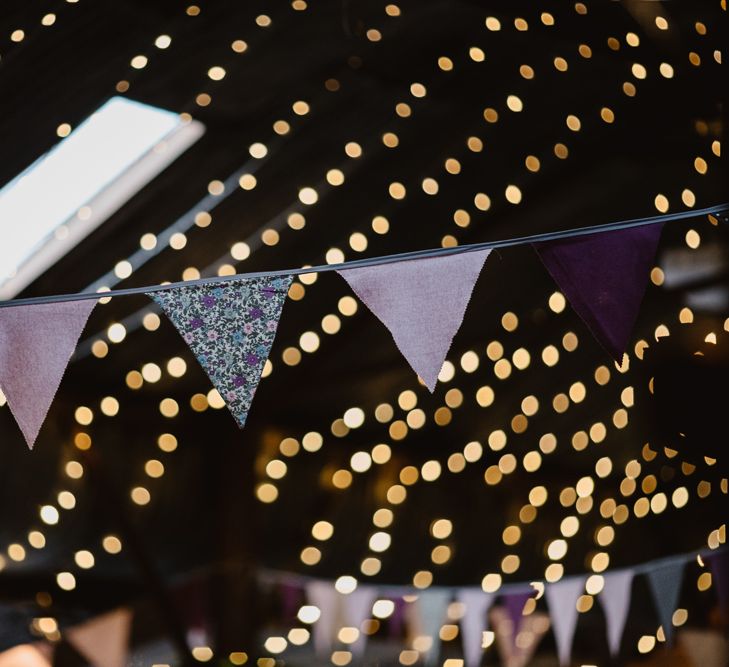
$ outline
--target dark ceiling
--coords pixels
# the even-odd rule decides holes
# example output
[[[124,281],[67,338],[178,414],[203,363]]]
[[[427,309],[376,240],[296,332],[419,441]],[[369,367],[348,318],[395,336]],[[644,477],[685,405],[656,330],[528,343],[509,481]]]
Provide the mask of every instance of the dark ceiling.
[[[261,382],[246,429],[240,432],[226,410],[193,411],[189,399],[211,385],[169,322],[151,333],[138,325],[144,297],[119,298],[95,310],[34,450],[29,454],[7,408],[1,408],[0,549],[23,544],[28,555],[19,563],[7,555],[0,579],[0,642],[7,646],[28,640],[32,618],[53,613],[64,623],[127,601],[150,606],[150,623],[135,628],[136,639],[172,633],[162,618],[163,590],[198,573],[207,577],[218,650],[256,650],[254,631],[277,617],[275,603],[250,585],[262,567],[328,577],[359,573],[375,511],[404,468],[437,458],[444,468],[439,480],[414,484],[395,513],[391,546],[374,581],[409,584],[417,570],[432,570],[435,585],[476,585],[512,552],[522,563],[506,580],[525,581],[545,575],[545,544],[558,536],[562,519],[576,511],[559,503],[560,491],[588,475],[595,479],[594,508],[585,512],[564,562],[566,573],[588,571],[593,552],[608,551],[612,567],[700,548],[725,517],[720,469],[686,446],[676,458],[662,449],[679,445],[656,432],[647,380],[654,369],[630,350],[630,368],[621,374],[569,307],[557,314],[547,304],[556,288],[530,247],[492,253],[450,354],[457,373],[430,396],[415,377],[381,324],[362,306],[332,336],[322,332],[322,321],[350,291],[342,279],[328,272],[287,302],[271,358],[273,373]],[[325,263],[328,250],[339,248],[347,259],[499,239],[657,214],[656,196],[667,197],[671,212],[728,201],[726,164],[715,154],[723,129],[721,67],[716,61],[725,16],[718,2],[637,2],[539,3],[406,0],[396,5],[368,2],[215,2],[138,1],[54,2],[3,1],[0,11],[0,183],[5,183],[55,144],[60,123],[78,124],[118,90],[135,100],[191,115],[205,124],[206,135],[21,296],[80,291],[89,286],[135,286],[180,279],[188,266],[212,276],[225,263],[243,272]],[[653,334],[661,322],[682,339],[675,353],[691,356],[714,331],[725,360],[727,229],[702,218],[666,226],[657,263],[667,274],[663,286],[650,284],[634,337],[660,349]],[[690,491],[688,506],[616,525],[597,509],[609,497],[632,507],[638,497],[682,487]],[[373,416],[376,406],[388,402],[404,420],[397,396],[413,389],[427,422],[399,441]],[[556,434],[558,446],[534,473],[519,467],[495,486],[485,484],[484,472],[507,452],[522,460],[546,432]],[[128,280],[113,279],[114,265],[138,251],[142,234],[157,233],[162,247],[172,224],[187,231],[184,249],[148,252]],[[330,478],[357,452],[380,443],[392,446],[392,460],[355,477],[349,489],[335,489]],[[517,523],[533,486],[545,486],[549,497],[514,548],[502,544],[502,530]],[[508,360],[521,347],[531,354],[530,366],[499,380],[485,350],[499,340]],[[453,520],[450,562],[434,567],[428,526],[439,516]],[[319,564],[308,568],[299,557],[319,519],[336,526]],[[254,492],[275,457],[289,466],[273,504],[259,503]],[[277,452],[283,437],[301,438],[312,430],[324,435],[322,450],[286,458]],[[71,490],[77,501],[56,526],[43,526],[37,512],[64,490]],[[98,359],[88,351],[112,321],[129,323],[127,337]],[[447,458],[475,439],[484,445],[484,456],[457,474],[447,471]],[[319,332],[320,348],[291,367],[281,357],[307,331]],[[161,380],[131,391],[124,377],[149,362],[163,368]],[[365,424],[338,438],[330,429],[350,406],[364,409]],[[605,439],[578,452],[570,442],[598,421],[608,425]],[[521,434],[511,428],[526,396],[536,396],[541,407]],[[551,401],[579,381],[586,386],[586,398],[557,413]],[[636,493],[621,497],[625,465],[635,459],[643,465]],[[229,185],[221,196],[208,195],[210,182],[236,180],[243,173],[256,174],[253,190]],[[612,426],[626,387],[635,387],[627,428]],[[576,644],[588,657],[602,620],[585,617],[588,639]],[[101,538],[119,534],[126,548],[117,557],[103,553]],[[595,530],[613,524],[616,538],[605,550],[595,545]],[[176,379],[163,369],[173,355],[187,360],[187,374]],[[486,441],[497,428],[510,433],[505,451],[493,452]],[[96,554],[95,568],[81,571],[72,560],[80,548]],[[77,576],[75,591],[60,591],[54,577],[67,569]],[[165,454],[155,443],[164,431],[177,436],[179,449]],[[151,503],[139,508],[128,495],[136,485],[150,489]],[[86,428],[73,421],[78,405],[91,406],[95,420]],[[105,395],[119,400],[119,415],[106,418],[98,408]],[[556,367],[541,363],[542,349],[551,343],[562,351]],[[158,404],[168,396],[180,403],[179,416],[162,417]],[[148,459],[163,461],[165,476],[151,480],[143,470]],[[475,372],[462,371],[459,359],[470,350],[481,359]],[[492,406],[480,407],[475,394],[485,384],[496,392]],[[34,550],[27,542],[30,529],[44,530],[47,547]],[[319,201],[307,206],[297,198],[301,187],[316,187]],[[594,466],[602,456],[612,459],[612,474],[597,479]],[[69,459],[81,462],[85,472],[77,481],[63,472]],[[238,242],[247,242],[251,257],[237,262],[229,251]],[[93,445],[83,452],[73,445],[76,432],[89,433]],[[702,236],[698,250],[689,250],[684,237],[691,227]],[[305,228],[292,230],[286,218],[297,211],[305,215]],[[356,231],[368,237],[364,253],[349,247]],[[213,223],[201,229],[192,222],[200,211],[210,211]],[[576,351],[563,349],[563,335],[571,330],[579,341]],[[612,379],[602,386],[593,378],[600,365],[609,368]],[[518,326],[510,332],[501,324],[504,313],[516,313]],[[679,310],[691,305],[694,323],[679,325]],[[388,234],[373,232],[375,216],[389,220]],[[508,185],[521,189],[521,203],[506,201]],[[708,498],[696,497],[700,480],[713,483]],[[341,186],[326,182],[333,168],[345,175]],[[207,77],[212,65],[226,69],[221,82]],[[389,195],[392,182],[405,186],[404,199]],[[690,585],[698,610],[711,604]],[[349,158],[344,146],[359,143],[362,156]],[[437,180],[437,195],[423,191],[425,178]],[[160,34],[172,36],[168,49],[153,46]],[[38,592],[50,594],[51,608],[38,607]],[[129,65],[140,53],[149,58],[142,70]],[[453,221],[459,209],[471,219],[464,228]],[[248,152],[258,142],[268,149],[261,159]],[[508,96],[518,96],[524,109],[511,111]],[[3,220],[0,234],[12,237],[12,221]],[[243,54],[230,48],[235,39],[247,42]],[[528,155],[540,160],[536,172],[526,168]],[[52,27],[40,23],[49,11],[57,16]],[[500,30],[487,29],[488,16],[499,19]],[[480,139],[482,150],[469,149],[468,137]],[[667,18],[669,30],[658,29],[655,16]],[[19,27],[26,35],[17,43],[9,37]],[[661,63],[671,64],[673,76],[661,75]],[[579,118],[579,130],[569,129],[569,115]],[[555,25],[545,24],[540,13],[549,10]]]

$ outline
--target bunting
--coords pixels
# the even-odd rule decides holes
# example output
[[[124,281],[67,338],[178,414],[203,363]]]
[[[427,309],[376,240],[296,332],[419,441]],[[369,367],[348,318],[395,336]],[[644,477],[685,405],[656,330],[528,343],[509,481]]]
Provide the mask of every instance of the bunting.
[[[308,601],[319,609],[320,613],[319,619],[315,622],[312,629],[313,644],[316,652],[320,657],[329,654],[338,626],[339,604],[339,595],[331,583],[322,581],[309,581],[306,586],[306,593]]]
[[[512,624],[512,638],[515,640],[520,630],[523,619],[523,613],[526,602],[532,597],[533,591],[514,592],[503,597],[503,602],[508,617]]]
[[[468,589],[458,591],[457,598],[465,607],[464,615],[461,620],[460,625],[464,657],[466,667],[478,667],[481,661],[483,632],[488,629],[488,621],[487,614],[494,600],[494,594],[483,592],[481,588]]]
[[[359,632],[358,638],[354,643],[349,645],[349,650],[356,656],[360,656],[364,653],[367,635],[361,631],[361,626],[363,622],[371,616],[372,606],[377,596],[376,588],[367,586],[358,586],[355,590],[343,597],[342,601],[344,622],[345,626],[356,628]]]
[[[416,604],[416,609],[419,617],[422,634],[432,640],[430,647],[426,652],[424,658],[424,665],[429,666],[436,665],[440,651],[440,629],[446,618],[448,606],[451,600],[451,593],[448,589],[432,588],[419,592]]]
[[[148,294],[163,310],[189,346],[241,428],[245,425],[249,409],[274,340],[284,303],[292,276],[271,278],[251,278],[205,285],[183,286]]]
[[[125,667],[127,663],[128,646],[132,620],[132,612],[128,609],[120,609],[94,618],[83,624],[66,630],[63,635],[73,647],[95,667]]]
[[[51,667],[52,654],[52,650],[49,645],[37,644],[20,644],[8,649],[0,651],[0,667]]]
[[[80,336],[96,303],[95,298],[57,303],[10,307],[0,309],[0,387],[30,449],[32,449]]]
[[[491,611],[491,617],[494,629],[497,648],[503,665],[510,667],[525,667],[533,656],[542,638],[550,626],[549,618],[545,613],[535,612],[524,617],[520,623],[521,629],[517,632],[510,614],[502,607],[494,607]]]
[[[647,282],[650,268],[655,256],[663,225],[653,224],[616,231],[584,235],[533,244],[545,266],[574,309],[587,325],[597,339],[617,362],[621,363],[635,324]]]
[[[374,585],[359,586],[348,595],[338,593],[332,581],[315,579],[283,573],[268,572],[263,580],[287,584],[287,588],[278,586],[282,596],[289,589],[305,590],[310,604],[318,606],[321,616],[312,628],[313,642],[319,655],[328,655],[341,627],[358,627],[368,617],[375,599],[391,599],[394,603],[394,612],[386,619],[390,639],[401,639],[404,624],[408,643],[426,636],[433,640],[427,650],[416,642],[426,664],[437,662],[440,647],[439,632],[448,615],[448,604],[454,598],[464,606],[460,622],[465,667],[478,667],[481,661],[484,633],[489,627],[489,617],[502,661],[513,667],[523,665],[529,660],[542,636],[552,623],[560,664],[568,664],[578,619],[577,602],[585,589],[588,573],[545,585],[545,598],[549,608],[549,617],[527,609],[527,602],[534,597],[535,591],[527,582],[510,583],[504,593],[484,593],[481,588],[437,587],[421,590],[406,586]],[[597,595],[605,614],[608,643],[612,657],[618,656],[631,602],[632,582],[637,573],[647,577],[658,608],[669,610],[659,614],[668,639],[671,631],[670,621],[678,600],[684,566],[701,556],[708,563],[726,558],[729,550],[722,548],[711,552],[695,552],[643,563],[634,567],[602,573],[604,587]],[[364,645],[352,644],[349,648],[357,656],[362,657]],[[497,596],[501,602],[499,606],[491,607]]]
[[[583,594],[586,580],[584,577],[571,577],[547,585],[545,592],[550,614],[560,665],[566,665],[570,664],[574,635],[578,617],[578,613],[576,605],[578,598]]]
[[[705,559],[709,564],[711,569],[713,587],[717,594],[720,606],[725,612],[729,613],[729,550],[725,549],[722,551],[708,555]]]
[[[343,269],[338,271],[358,297],[389,330],[398,348],[416,373],[420,376],[429,390],[433,392],[441,369],[454,337],[460,327],[475,284],[490,250],[482,250],[455,255],[403,261],[359,268]]]
[[[608,644],[611,656],[616,657],[619,653],[623,634],[631,601],[631,591],[634,574],[632,570],[616,570],[618,571],[603,573],[604,582],[603,589],[599,594],[599,600],[605,614]]]
[[[672,617],[678,603],[683,578],[684,560],[672,560],[655,566],[647,572],[647,577],[655,603],[659,618],[667,643],[671,645],[673,637],[673,628]]]

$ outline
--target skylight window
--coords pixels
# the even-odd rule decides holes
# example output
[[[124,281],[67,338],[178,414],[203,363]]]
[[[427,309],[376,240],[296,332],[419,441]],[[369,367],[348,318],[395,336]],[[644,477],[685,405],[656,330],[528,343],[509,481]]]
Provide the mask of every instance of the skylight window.
[[[0,190],[0,298],[11,298],[88,235],[202,135],[205,128],[197,121],[183,122],[178,114],[115,96],[104,104],[63,140]]]

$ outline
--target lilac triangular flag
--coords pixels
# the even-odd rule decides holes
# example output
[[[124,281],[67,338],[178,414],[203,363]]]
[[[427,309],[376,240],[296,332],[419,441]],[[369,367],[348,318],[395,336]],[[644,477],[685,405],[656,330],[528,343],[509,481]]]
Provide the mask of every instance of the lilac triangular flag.
[[[437,379],[453,339],[461,324],[476,281],[490,250],[483,250],[447,256],[410,260],[338,271],[363,303],[375,314],[391,333],[398,348],[416,373],[421,377],[430,391],[434,391]]]
[[[66,630],[63,635],[81,655],[86,658],[93,667],[125,667],[127,663],[128,646],[132,619],[132,612],[127,609],[122,609],[94,618],[83,624]]]
[[[483,632],[488,629],[488,611],[495,597],[493,593],[485,593],[481,588],[466,588],[457,592],[458,599],[465,607],[464,615],[460,622],[464,659],[466,667],[478,667],[481,661]]]
[[[306,586],[306,593],[309,604],[316,606],[320,612],[319,619],[313,624],[312,629],[313,644],[316,652],[320,657],[328,654],[331,649],[336,633],[339,614],[339,595],[332,584],[324,581],[309,581]]]
[[[389,637],[392,639],[400,639],[403,634],[403,629],[405,625],[406,604],[402,597],[398,596],[393,599],[394,605],[394,610],[388,621],[388,625]]]
[[[712,574],[712,584],[718,598],[721,608],[729,612],[729,550],[725,549],[720,552],[713,553],[705,557],[710,566]]]
[[[573,641],[578,615],[576,604],[579,597],[585,592],[585,577],[571,577],[547,585],[545,593],[550,612],[550,616],[556,643],[560,665],[566,665],[570,663]]]
[[[377,596],[377,592],[375,588],[370,586],[359,586],[352,592],[343,596],[342,602],[343,608],[344,625],[348,627],[356,627],[360,632],[357,641],[349,645],[349,650],[356,656],[360,656],[364,653],[367,635],[361,631],[361,624],[367,619],[371,617],[372,606]]]
[[[599,595],[599,599],[605,614],[609,650],[613,657],[618,656],[630,605],[632,584],[634,574],[631,569],[610,572],[603,574],[604,586]]]
[[[616,360],[621,363],[637,317],[662,230],[662,224],[652,224],[623,230],[570,237],[564,239],[534,244],[543,263],[574,309],[587,325],[597,339]]]
[[[673,630],[672,616],[677,607],[683,578],[684,563],[681,559],[652,566],[647,573],[648,581],[652,592],[658,615],[667,643],[672,644]]]
[[[148,294],[163,310],[187,343],[241,428],[245,425],[246,418],[264,367],[274,340],[279,320],[292,276],[243,279],[207,284],[177,287]]]
[[[90,314],[96,303],[94,299],[45,304],[7,307],[0,309],[0,386],[29,447],[32,448],[55,395],[68,363]]]
[[[431,638],[432,642],[424,657],[424,664],[432,666],[437,663],[440,650],[440,630],[446,619],[448,606],[451,599],[451,592],[447,589],[432,588],[419,592],[416,606],[423,635]]]

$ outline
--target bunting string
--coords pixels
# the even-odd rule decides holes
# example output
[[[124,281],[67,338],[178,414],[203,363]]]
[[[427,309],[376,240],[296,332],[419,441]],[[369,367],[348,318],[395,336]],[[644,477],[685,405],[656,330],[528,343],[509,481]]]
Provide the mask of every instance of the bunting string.
[[[664,223],[707,214],[717,216],[729,211],[729,203],[709,208],[477,244],[409,252],[321,266],[216,277],[108,291],[42,296],[0,302],[0,386],[29,446],[33,447],[69,360],[94,305],[103,297],[144,294],[155,302],[180,333],[228,407],[239,427],[243,428],[259,381],[272,347],[281,314],[294,275],[335,271],[391,333],[395,344],[431,393],[435,391],[438,376],[462,321],[481,271],[492,249],[528,244],[533,246],[552,278],[598,341],[617,363],[621,363],[637,318]]]
[[[341,263],[320,265],[309,267],[237,274],[233,276],[201,278],[196,280],[172,282],[163,284],[111,290],[103,292],[82,292],[67,294],[49,295],[0,301],[0,308],[28,305],[36,305],[69,301],[127,296],[153,293],[183,287],[212,285],[237,279],[274,278],[378,266],[410,260],[434,258],[495,249],[563,240],[581,236],[612,232],[712,215],[729,222],[729,202],[704,208],[648,217],[630,219],[593,226],[582,227],[460,246],[428,249],[349,261]]]
[[[646,575],[657,569],[682,565],[701,560],[708,567],[707,559],[723,555],[729,555],[729,547],[723,546],[716,549],[702,549],[664,557],[629,566],[607,570],[599,574],[605,577],[609,575],[629,571],[635,576]],[[258,578],[261,583],[274,584],[289,584],[304,588],[307,582],[322,581],[322,578],[285,571],[262,568],[259,572]],[[540,579],[533,579],[528,581],[503,583],[493,594],[498,596],[515,594],[534,589],[533,583],[550,584]],[[422,590],[409,585],[383,583],[374,585],[382,595],[388,596],[418,595]],[[463,590],[482,590],[480,586],[462,586],[432,586],[427,589],[446,589],[455,592]],[[593,572],[563,576],[559,581],[586,580]]]
[[[416,635],[429,637],[432,643],[424,651],[424,665],[436,665],[439,652],[439,630],[446,621],[448,604],[454,599],[463,603],[465,608],[460,619],[464,660],[467,667],[479,666],[481,653],[488,645],[485,641],[485,632],[489,627],[489,611],[502,661],[510,665],[526,665],[536,648],[536,644],[551,624],[560,665],[571,665],[573,643],[579,615],[578,600],[586,589],[588,574],[571,575],[554,582],[537,581],[505,584],[494,591],[485,591],[479,586],[431,586],[426,589],[384,584],[366,584],[353,590],[342,590],[333,581],[263,569],[259,574],[260,583],[305,591],[309,602],[320,609],[321,617],[312,630],[320,655],[332,649],[340,624],[359,625],[337,612],[337,608],[348,606],[349,598],[356,596],[359,621],[367,617],[367,608],[377,597],[401,599],[411,595],[410,622]],[[607,642],[612,657],[618,656],[632,599],[632,581],[638,574],[646,577],[656,610],[656,617],[670,646],[673,638],[673,614],[678,607],[684,568],[692,560],[716,572],[719,561],[725,566],[729,551],[725,547],[676,555],[602,573],[604,580],[602,589],[596,594],[605,612]],[[549,614],[525,612],[527,601],[542,598],[546,600]],[[516,641],[523,629],[530,641]],[[721,605],[722,590],[716,590]],[[361,644],[359,654],[365,649]]]

